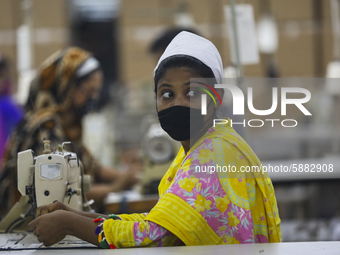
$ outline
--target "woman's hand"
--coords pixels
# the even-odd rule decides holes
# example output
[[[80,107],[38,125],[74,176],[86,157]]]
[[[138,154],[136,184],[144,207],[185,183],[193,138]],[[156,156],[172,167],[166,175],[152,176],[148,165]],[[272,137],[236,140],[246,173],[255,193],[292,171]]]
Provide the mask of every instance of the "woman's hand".
[[[60,241],[65,238],[68,233],[68,228],[70,219],[69,215],[74,213],[61,210],[57,210],[50,213],[46,213],[37,218],[28,224],[28,230],[34,230],[34,234],[37,238],[39,242],[41,242],[46,246],[50,246]]]
[[[99,223],[93,222],[93,218],[88,217],[77,214],[76,213],[63,210],[57,210],[43,215],[42,215],[29,223],[28,228],[30,230],[34,230],[34,235],[36,235],[39,242],[42,242],[45,246],[49,246],[54,244],[64,239],[66,235],[72,235],[95,245],[99,246],[97,234],[96,236],[95,231]],[[91,216],[94,216],[93,212]]]
[[[37,208],[36,217],[38,217],[42,215],[50,213],[54,211],[61,210],[68,211],[72,211],[72,209],[64,204],[58,201],[47,205],[45,205],[41,206]]]

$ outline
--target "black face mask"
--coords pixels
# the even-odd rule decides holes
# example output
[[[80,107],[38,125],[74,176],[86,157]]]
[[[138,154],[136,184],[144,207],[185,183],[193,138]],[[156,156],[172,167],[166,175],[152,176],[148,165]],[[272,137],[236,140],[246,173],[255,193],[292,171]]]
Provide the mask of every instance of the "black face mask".
[[[89,98],[85,104],[79,107],[77,107],[77,115],[81,117],[83,117],[88,113],[97,109],[98,107],[98,100],[92,99],[94,98]]]
[[[180,141],[184,141],[188,140],[198,134],[202,130],[204,126],[207,121],[204,121],[204,115],[201,114],[201,109],[197,109],[183,106],[174,106],[169,108],[168,108],[158,112],[158,116],[160,124],[164,131],[165,131],[175,140]]]

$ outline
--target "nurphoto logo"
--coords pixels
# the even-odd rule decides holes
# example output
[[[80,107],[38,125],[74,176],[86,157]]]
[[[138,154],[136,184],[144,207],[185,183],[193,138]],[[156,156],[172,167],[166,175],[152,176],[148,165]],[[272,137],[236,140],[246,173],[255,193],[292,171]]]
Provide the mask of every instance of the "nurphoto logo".
[[[281,106],[281,116],[287,116],[287,105],[295,105],[304,115],[308,116],[312,115],[303,104],[307,103],[311,99],[311,95],[310,91],[304,88],[294,87],[282,87],[280,100]],[[216,84],[215,88],[228,89],[231,93],[233,101],[233,115],[244,115],[245,109],[245,97],[241,89],[235,85],[227,84]],[[272,87],[272,104],[270,108],[265,110],[259,110],[254,108],[253,101],[253,88],[248,87],[247,92],[247,104],[249,111],[255,115],[262,116],[270,115],[276,111],[278,104],[278,87]],[[294,119],[282,119],[284,120],[276,119],[251,119],[247,121],[245,119],[241,122],[231,122],[231,125],[242,124],[245,128],[246,124],[251,127],[262,127],[267,122],[271,122],[271,126],[274,128],[275,122],[280,122],[283,127],[295,127],[299,123]],[[207,115],[207,94],[211,97],[216,105],[217,105],[216,101],[212,94],[206,89],[200,88],[207,93],[201,95],[201,115]],[[223,119],[214,119],[214,127],[218,124],[227,124],[229,120]],[[302,98],[288,98],[288,93],[299,93],[305,96]],[[200,83],[209,88],[217,96],[222,106],[222,102],[216,90],[210,86],[204,83]]]

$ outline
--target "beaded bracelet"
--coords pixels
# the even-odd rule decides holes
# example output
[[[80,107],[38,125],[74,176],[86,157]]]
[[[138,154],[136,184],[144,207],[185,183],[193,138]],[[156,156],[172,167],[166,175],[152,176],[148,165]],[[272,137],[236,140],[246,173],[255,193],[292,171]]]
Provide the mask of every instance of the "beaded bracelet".
[[[116,247],[112,244],[108,242],[105,236],[104,231],[102,228],[103,226],[104,221],[106,220],[104,217],[100,216],[99,217],[93,220],[93,222],[101,222],[97,227],[95,231],[95,234],[98,235],[98,241],[100,245],[101,248],[108,249],[116,249]],[[116,215],[113,216],[116,216],[120,218],[120,217]],[[111,214],[110,217],[111,219]]]
[[[109,214],[109,218],[112,219],[117,220],[121,220],[123,219],[119,216],[114,214]]]

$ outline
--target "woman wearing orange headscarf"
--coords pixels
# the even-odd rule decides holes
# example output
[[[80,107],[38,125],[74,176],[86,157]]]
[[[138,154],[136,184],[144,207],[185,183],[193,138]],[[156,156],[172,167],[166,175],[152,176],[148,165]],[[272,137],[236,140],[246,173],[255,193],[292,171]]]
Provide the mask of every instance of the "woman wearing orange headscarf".
[[[103,76],[99,62],[86,51],[75,47],[71,47],[59,51],[47,59],[40,67],[35,78],[31,84],[28,100],[25,107],[26,113],[24,118],[16,128],[8,145],[3,162],[0,180],[0,207],[2,213],[6,213],[20,197],[16,187],[17,173],[17,153],[31,148],[39,156],[42,152],[42,145],[43,139],[51,140],[51,146],[55,148],[64,141],[71,141],[76,144],[77,150],[84,167],[85,173],[90,174],[94,181],[90,192],[86,195],[99,203],[109,192],[115,192],[135,182],[136,178],[129,172],[124,173],[101,166],[91,155],[82,142],[82,117],[89,111],[94,108],[99,98]]]

